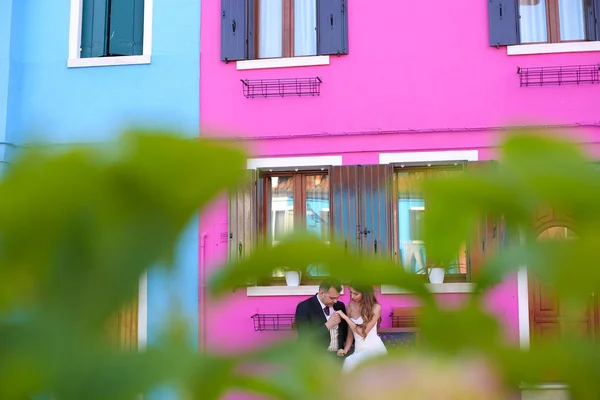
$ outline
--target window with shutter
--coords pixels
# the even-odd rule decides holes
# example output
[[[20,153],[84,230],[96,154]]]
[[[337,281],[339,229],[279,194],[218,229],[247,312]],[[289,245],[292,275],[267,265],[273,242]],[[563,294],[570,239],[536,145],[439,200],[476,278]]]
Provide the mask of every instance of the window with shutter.
[[[347,0],[221,0],[221,61],[230,61],[261,58],[293,57],[348,53],[347,8]]]
[[[599,39],[598,30],[597,13],[600,12],[600,0],[488,0],[488,6],[490,37],[490,45],[495,46],[521,44],[571,42],[581,41],[595,41]]]
[[[130,56],[143,54],[144,0],[83,0],[82,7],[81,32],[81,58],[116,56]]]

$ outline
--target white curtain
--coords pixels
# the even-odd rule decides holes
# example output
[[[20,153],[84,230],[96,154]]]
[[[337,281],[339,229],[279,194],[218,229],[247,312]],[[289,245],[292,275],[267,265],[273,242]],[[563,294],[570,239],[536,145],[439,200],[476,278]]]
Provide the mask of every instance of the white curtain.
[[[520,34],[522,43],[529,43],[548,42],[547,21],[546,23],[547,16],[546,1],[525,1],[521,0],[519,9],[520,15]],[[562,41],[573,40],[585,40],[584,6],[582,0],[558,0],[560,31],[560,36]]]
[[[282,56],[282,0],[259,0],[258,31],[258,52],[259,58],[274,58]]]
[[[316,55],[317,51],[316,50],[316,0],[294,0],[294,56],[307,56]]]
[[[585,40],[584,7],[583,0],[559,0],[559,10],[560,30],[561,40]]]
[[[542,0],[536,4],[535,2],[529,3],[521,2],[519,9],[520,15],[520,31],[521,43],[526,43],[547,42],[548,40],[546,17],[547,13],[546,6],[546,1]]]

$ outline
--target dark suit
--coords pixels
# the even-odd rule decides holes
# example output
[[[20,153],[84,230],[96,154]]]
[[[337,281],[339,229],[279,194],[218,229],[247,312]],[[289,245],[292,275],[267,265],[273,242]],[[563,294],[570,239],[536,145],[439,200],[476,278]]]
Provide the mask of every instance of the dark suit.
[[[325,324],[327,321],[316,294],[298,304],[295,313],[295,321],[299,339],[312,338],[319,347],[326,351],[330,344],[330,333]],[[338,326],[338,337],[339,349],[343,349],[346,339],[348,331],[348,324],[342,319]],[[334,311],[342,310],[346,314],[346,309],[344,303],[337,301],[333,307]]]

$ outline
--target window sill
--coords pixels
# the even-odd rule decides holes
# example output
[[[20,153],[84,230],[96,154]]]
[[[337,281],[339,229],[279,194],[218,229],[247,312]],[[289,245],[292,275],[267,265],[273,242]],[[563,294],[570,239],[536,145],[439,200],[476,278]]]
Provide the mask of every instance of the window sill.
[[[443,283],[441,284],[426,284],[426,286],[431,293],[437,293],[441,294],[448,293],[470,293],[474,292],[475,287],[475,283]],[[410,294],[411,292],[405,289],[404,289],[389,285],[381,285],[381,295],[396,294]]]
[[[530,44],[507,46],[507,56],[517,55],[546,54],[555,53],[583,52],[600,51],[600,41],[592,41],[588,42],[555,43]]]
[[[527,384],[521,384],[520,387],[521,390],[564,390],[569,389],[569,385],[562,383],[550,383],[548,384],[535,384],[531,385]]]
[[[92,58],[84,58],[68,59],[67,64],[68,68],[89,67],[109,66],[128,65],[132,65],[151,64],[151,55],[139,55],[137,56],[104,57]]]
[[[302,285],[297,287],[287,286],[255,286],[247,287],[247,296],[250,297],[283,296],[311,296],[315,294],[319,291],[319,285]],[[345,293],[343,287],[341,294]]]
[[[268,69],[273,68],[279,68],[300,67],[307,66],[330,65],[330,55],[325,55],[323,56],[317,56],[295,57],[283,58],[263,59],[236,61],[236,70]]]

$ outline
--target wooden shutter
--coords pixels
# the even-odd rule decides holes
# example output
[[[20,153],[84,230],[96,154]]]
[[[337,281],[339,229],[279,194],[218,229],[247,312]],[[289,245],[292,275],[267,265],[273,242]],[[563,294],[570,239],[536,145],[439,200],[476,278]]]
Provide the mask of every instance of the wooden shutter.
[[[333,166],[330,171],[331,182],[330,185],[331,197],[332,221],[333,227],[332,231],[333,241],[339,245],[343,245],[346,249],[356,249],[358,246],[359,208],[358,181],[358,166]]]
[[[249,59],[254,58],[254,16],[255,12],[254,7],[254,0],[221,0],[221,61],[231,61]]]
[[[138,299],[137,296],[131,303],[124,306],[112,317],[108,320],[108,338],[110,347],[116,350],[123,351],[137,351],[138,347]]]
[[[348,54],[348,25],[347,0],[317,0],[317,53],[320,55],[333,55]]]
[[[360,210],[359,209],[360,223],[359,229],[361,232],[361,252],[366,255],[381,256],[390,256],[392,247],[391,234],[392,219],[391,202],[391,190],[393,175],[393,167],[390,165],[367,165],[359,167],[359,182],[360,196],[359,200]]]
[[[81,52],[80,57],[85,58],[98,57],[106,55],[108,45],[107,40],[108,12],[106,0],[83,0],[82,11],[81,46]]]
[[[229,195],[229,211],[228,215],[229,235],[228,253],[230,262],[236,262],[251,254],[257,243],[257,220],[256,207],[257,203],[256,170],[246,170],[247,175],[245,180],[233,191]]]
[[[143,48],[143,34],[144,0],[112,0],[111,2],[109,30],[110,28],[109,54],[122,56],[141,55]]]
[[[490,46],[494,46],[515,45],[519,43],[518,26],[518,5],[516,0],[488,0],[488,8],[489,30]]]
[[[368,165],[366,166],[337,166],[331,168],[331,193],[333,216],[333,238],[336,243],[352,250],[356,250],[367,256],[380,255],[384,256],[390,255],[391,247],[391,209],[390,194],[392,179],[392,167],[388,165]]]
[[[469,244],[469,267],[470,281],[476,281],[479,270],[486,260],[493,256],[503,246],[506,241],[506,227],[503,215],[493,215],[489,214],[481,217],[474,228],[474,234]],[[494,168],[498,165],[496,161],[481,161],[479,162],[469,162],[466,167],[467,171],[480,170],[490,168]]]

